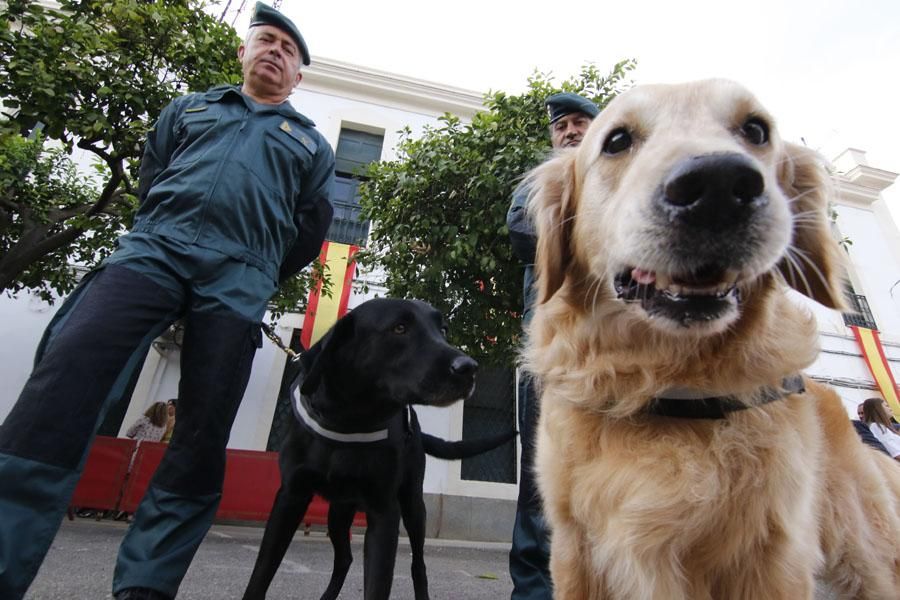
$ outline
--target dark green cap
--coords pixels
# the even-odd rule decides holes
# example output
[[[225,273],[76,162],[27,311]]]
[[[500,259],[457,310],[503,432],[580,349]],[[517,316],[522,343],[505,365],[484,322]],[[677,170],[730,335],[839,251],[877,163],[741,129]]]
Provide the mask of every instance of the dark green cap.
[[[601,110],[593,102],[577,94],[569,92],[563,92],[548,97],[545,101],[545,105],[548,111],[551,124],[564,117],[572,113],[579,112],[586,114],[592,119],[598,115]]]
[[[279,11],[261,2],[257,2],[250,17],[250,28],[261,25],[266,25],[273,26],[289,34],[294,40],[302,54],[302,61],[304,65],[310,65],[310,55],[306,44],[298,29],[291,20],[286,17]]]

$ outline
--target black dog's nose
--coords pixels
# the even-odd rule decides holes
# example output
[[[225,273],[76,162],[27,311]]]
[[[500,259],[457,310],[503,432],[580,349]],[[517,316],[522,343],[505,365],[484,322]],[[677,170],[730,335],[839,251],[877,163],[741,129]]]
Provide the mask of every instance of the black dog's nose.
[[[478,368],[478,364],[475,360],[468,356],[459,356],[453,360],[450,366],[451,373],[455,375],[470,375],[475,373]]]
[[[672,218],[690,225],[705,227],[724,227],[742,221],[767,202],[763,176],[745,155],[734,153],[723,153],[692,157],[677,164],[663,185],[661,201],[664,209]]]

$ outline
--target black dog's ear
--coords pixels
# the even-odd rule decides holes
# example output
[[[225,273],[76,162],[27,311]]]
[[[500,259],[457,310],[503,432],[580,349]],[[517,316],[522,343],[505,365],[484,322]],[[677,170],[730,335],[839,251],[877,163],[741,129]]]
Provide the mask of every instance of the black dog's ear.
[[[300,393],[305,396],[309,396],[318,389],[325,369],[329,366],[338,350],[353,337],[354,325],[353,313],[349,313],[342,318],[315,344],[304,354],[304,364],[307,368],[307,373],[300,388]],[[311,365],[307,365],[307,361],[311,361]]]

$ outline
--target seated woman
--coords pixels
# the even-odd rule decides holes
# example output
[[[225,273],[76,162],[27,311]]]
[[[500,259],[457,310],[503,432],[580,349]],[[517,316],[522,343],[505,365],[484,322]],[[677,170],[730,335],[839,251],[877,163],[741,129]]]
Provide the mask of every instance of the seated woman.
[[[900,437],[893,428],[888,405],[882,398],[869,398],[863,402],[860,416],[862,421],[868,425],[872,433],[882,444],[894,459],[900,461]]]
[[[167,407],[166,403],[160,402],[154,402],[145,412],[141,417],[139,417],[125,433],[126,437],[139,441],[152,441],[157,442],[162,440],[167,428]]]

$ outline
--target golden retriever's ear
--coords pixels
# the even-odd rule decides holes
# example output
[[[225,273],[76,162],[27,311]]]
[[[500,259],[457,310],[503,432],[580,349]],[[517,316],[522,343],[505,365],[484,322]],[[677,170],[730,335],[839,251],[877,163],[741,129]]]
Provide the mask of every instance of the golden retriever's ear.
[[[537,231],[537,245],[535,263],[538,291],[538,303],[545,303],[563,285],[568,267],[572,259],[571,242],[572,229],[574,224],[575,171],[575,152],[564,152],[539,166],[529,174],[527,181],[531,188],[528,211]]]
[[[780,263],[779,268],[787,283],[800,292],[827,307],[840,310],[846,308],[843,283],[844,271],[844,255],[832,233],[829,203],[834,187],[825,167],[824,162],[818,153],[798,145],[786,144],[779,168],[779,184],[790,205],[793,222],[793,240],[787,257]]]

